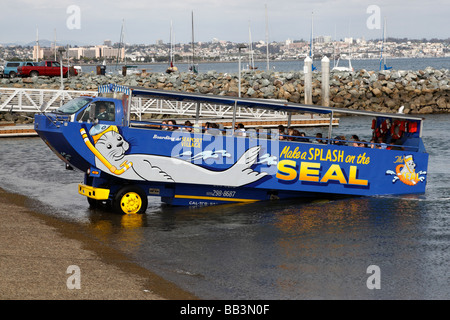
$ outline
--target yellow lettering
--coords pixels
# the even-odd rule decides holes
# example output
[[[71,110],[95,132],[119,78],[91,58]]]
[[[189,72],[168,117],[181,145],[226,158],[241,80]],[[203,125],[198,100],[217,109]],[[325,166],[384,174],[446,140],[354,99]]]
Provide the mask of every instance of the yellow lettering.
[[[319,149],[315,149],[314,160],[316,160],[318,156],[321,156],[321,151],[323,150]]]
[[[295,170],[296,166],[296,162],[292,160],[280,160],[277,166],[278,171],[276,175],[277,178],[283,180],[288,181],[296,179],[297,175],[297,171]]]
[[[356,178],[357,174],[357,167],[355,166],[350,166],[349,179],[349,184],[356,185],[368,186],[368,181],[369,180],[359,179]]]
[[[313,153],[314,148],[310,148],[309,151],[309,155],[308,160],[312,160],[314,158]]]
[[[280,158],[286,155],[286,154],[289,150],[289,148],[291,147],[287,146],[285,147],[284,147],[280,155]]]
[[[342,184],[347,184],[347,182],[341,169],[339,165],[338,164],[334,164],[330,166],[330,167],[327,171],[323,177],[320,182],[326,183],[330,180],[334,180],[338,181]]]
[[[318,182],[319,180],[318,174],[319,176],[320,163],[303,162],[301,163],[299,180],[305,181]]]

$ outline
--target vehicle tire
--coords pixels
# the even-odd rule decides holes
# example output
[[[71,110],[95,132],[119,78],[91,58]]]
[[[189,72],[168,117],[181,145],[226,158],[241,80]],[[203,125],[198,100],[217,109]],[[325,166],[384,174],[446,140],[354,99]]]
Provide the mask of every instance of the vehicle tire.
[[[16,76],[16,72],[11,71],[9,74],[9,78],[15,78]]]
[[[118,191],[114,197],[113,204],[113,208],[115,212],[122,214],[141,214],[145,212],[147,208],[148,204],[148,199],[146,193],[140,188],[136,186],[130,185],[122,188]]]
[[[104,209],[106,210],[110,209],[110,201],[106,200],[98,200],[87,197],[87,200],[89,204],[89,208],[92,209]]]
[[[30,77],[34,77],[32,78],[37,77],[39,76],[39,73],[36,71],[31,71],[30,73]]]
[[[87,200],[89,204],[90,208],[91,209],[95,209],[99,207],[99,202],[98,200],[87,197]]]

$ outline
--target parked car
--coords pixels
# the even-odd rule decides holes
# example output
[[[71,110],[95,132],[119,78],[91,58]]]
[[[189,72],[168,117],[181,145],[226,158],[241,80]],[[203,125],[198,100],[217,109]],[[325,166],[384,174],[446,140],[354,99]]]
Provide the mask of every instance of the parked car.
[[[67,77],[69,73],[69,68],[65,66],[61,66],[59,62],[55,61],[42,61],[31,66],[26,65],[18,67],[17,72],[18,75],[24,77],[31,76],[29,77],[46,76],[60,76],[62,70],[63,77]],[[74,69],[73,72],[74,75],[78,75],[77,70]]]
[[[3,77],[7,77],[14,78],[18,73],[17,68],[23,66],[33,66],[37,63],[30,61],[9,61],[11,62],[6,62],[4,68],[3,73]]]

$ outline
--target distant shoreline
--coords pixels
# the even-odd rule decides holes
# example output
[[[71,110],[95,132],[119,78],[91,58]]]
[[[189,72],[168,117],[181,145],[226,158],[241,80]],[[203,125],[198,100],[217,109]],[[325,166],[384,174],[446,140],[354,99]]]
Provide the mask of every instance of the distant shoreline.
[[[136,65],[140,66],[145,65],[168,65],[168,62],[135,62],[131,61],[126,63],[125,62],[117,63],[119,64],[113,63],[107,64],[107,66],[113,66],[117,65],[119,66],[132,65]],[[450,55],[445,57],[387,57],[387,60],[418,59],[450,59]],[[218,61],[200,60],[195,62],[195,64],[236,64],[238,61]],[[270,63],[279,62],[302,62],[304,59],[285,59],[281,60],[269,60]],[[379,59],[367,58],[352,58],[352,61],[379,61]],[[80,63],[75,65],[84,66],[95,66],[103,64],[101,63]],[[175,61],[175,64],[189,65],[192,63],[188,61],[186,63],[185,61],[179,62]],[[262,59],[255,59],[255,62],[265,62],[268,60]],[[318,58],[312,60],[316,61],[320,61],[322,59]],[[246,61],[243,57],[242,61],[245,62]]]

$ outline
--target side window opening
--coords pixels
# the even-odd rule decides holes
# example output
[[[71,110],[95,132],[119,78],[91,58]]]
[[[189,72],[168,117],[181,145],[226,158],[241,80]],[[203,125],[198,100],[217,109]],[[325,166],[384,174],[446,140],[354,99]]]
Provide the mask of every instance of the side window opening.
[[[113,102],[107,101],[100,101],[96,102],[96,117],[98,120],[115,121],[115,106]]]

